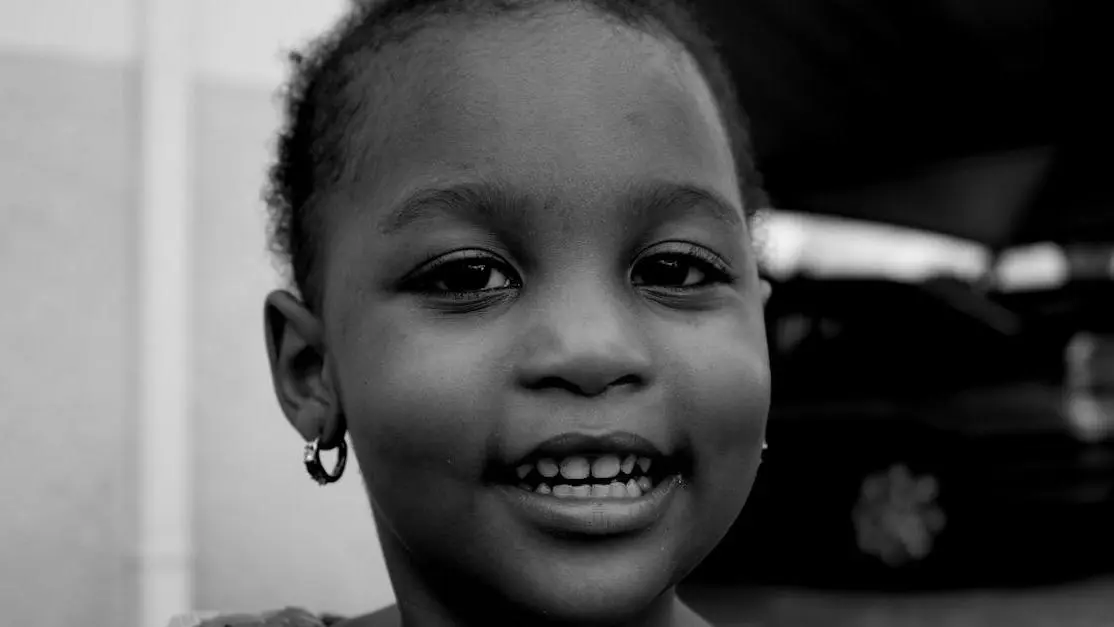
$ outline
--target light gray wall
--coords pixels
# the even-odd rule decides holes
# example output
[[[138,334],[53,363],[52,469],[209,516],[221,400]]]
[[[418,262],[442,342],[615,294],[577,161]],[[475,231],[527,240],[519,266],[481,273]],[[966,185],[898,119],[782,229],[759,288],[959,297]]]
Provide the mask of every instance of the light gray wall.
[[[138,306],[140,125],[137,40],[142,0],[109,0],[90,12],[87,0],[46,0],[38,3],[0,5],[0,295],[0,477],[0,624],[68,627],[72,625],[133,626],[139,605],[138,522],[143,501],[138,482]],[[301,441],[283,419],[271,392],[263,342],[261,299],[278,281],[264,245],[264,210],[259,195],[278,118],[274,98],[282,47],[313,33],[335,13],[342,0],[204,0],[194,4],[196,70],[192,124],[193,308],[191,312],[193,463],[194,606],[199,609],[250,610],[295,605],[345,613],[373,610],[394,601],[370,514],[354,465],[341,483],[324,489],[309,481],[300,463]]]
[[[136,519],[134,369],[136,293],[134,289],[135,223],[135,80],[131,69],[7,53],[0,55],[0,280],[4,301],[0,308],[0,434],[0,599],[4,625],[128,625],[136,589],[132,558]]]

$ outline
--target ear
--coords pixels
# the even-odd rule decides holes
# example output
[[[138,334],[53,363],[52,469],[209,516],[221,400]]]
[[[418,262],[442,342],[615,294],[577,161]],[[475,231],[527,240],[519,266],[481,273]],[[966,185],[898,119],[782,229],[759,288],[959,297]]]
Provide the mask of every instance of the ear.
[[[267,348],[274,388],[280,405],[289,422],[307,442],[320,436],[320,448],[327,450],[336,447],[344,437],[346,425],[329,367],[321,322],[297,297],[286,291],[279,290],[267,295],[264,311]]]

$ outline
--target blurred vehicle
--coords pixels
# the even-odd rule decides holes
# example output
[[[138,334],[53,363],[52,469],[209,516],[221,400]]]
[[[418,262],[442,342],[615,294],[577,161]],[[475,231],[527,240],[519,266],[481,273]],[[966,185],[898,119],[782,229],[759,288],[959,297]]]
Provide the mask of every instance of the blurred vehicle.
[[[767,312],[775,395],[767,434],[771,446],[748,505],[729,537],[693,578],[723,582],[740,580],[825,586],[922,587],[1033,583],[1114,570],[1114,300],[1114,282],[1066,285],[1053,290],[981,295],[965,284],[940,278],[912,284],[875,279],[818,279],[799,277],[777,284]]]

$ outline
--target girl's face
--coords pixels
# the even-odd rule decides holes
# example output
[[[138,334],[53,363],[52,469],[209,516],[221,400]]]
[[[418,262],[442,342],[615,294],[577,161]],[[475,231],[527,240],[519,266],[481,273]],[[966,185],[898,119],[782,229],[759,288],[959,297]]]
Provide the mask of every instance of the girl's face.
[[[543,24],[499,23],[426,32],[427,57],[390,77],[370,71],[353,90],[393,89],[387,105],[352,140],[353,171],[329,206],[322,315],[326,376],[335,386],[396,581],[472,601],[510,599],[535,612],[578,620],[631,616],[690,571],[721,539],[742,508],[757,470],[769,398],[769,378],[760,288],[728,142],[711,94],[692,61],[675,46],[578,12],[550,15]]]

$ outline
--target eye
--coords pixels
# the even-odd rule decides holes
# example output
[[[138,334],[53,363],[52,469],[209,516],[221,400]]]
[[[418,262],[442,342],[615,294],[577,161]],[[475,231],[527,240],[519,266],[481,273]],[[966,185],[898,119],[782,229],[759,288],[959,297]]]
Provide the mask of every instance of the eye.
[[[437,260],[414,281],[412,286],[420,291],[435,294],[467,296],[478,293],[519,287],[517,280],[512,278],[513,272],[506,264],[483,253],[469,252]]]
[[[674,251],[658,253],[645,257],[636,264],[631,274],[632,280],[636,286],[647,286],[662,287],[673,290],[693,290],[719,283],[730,283],[734,280],[724,264],[711,253],[692,245],[688,245],[684,251]]]

